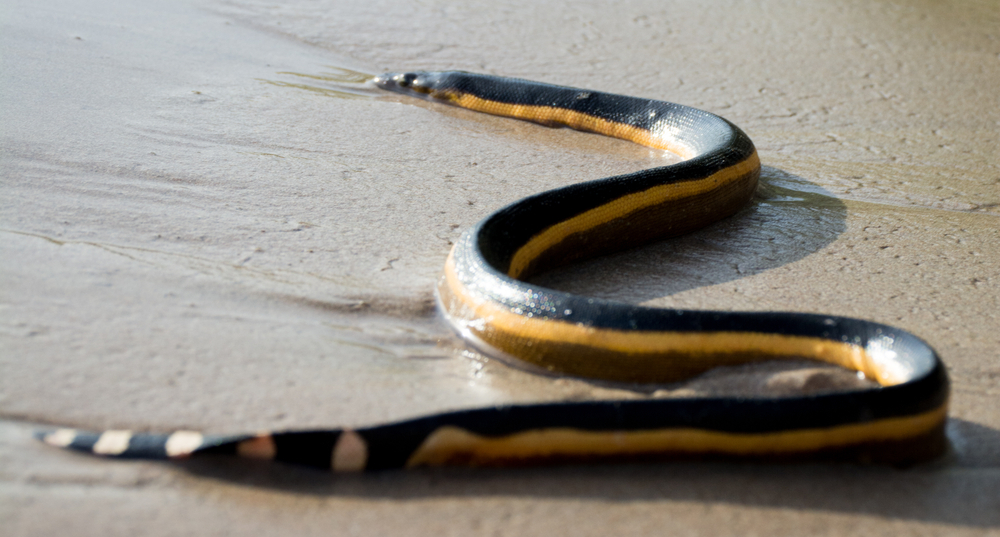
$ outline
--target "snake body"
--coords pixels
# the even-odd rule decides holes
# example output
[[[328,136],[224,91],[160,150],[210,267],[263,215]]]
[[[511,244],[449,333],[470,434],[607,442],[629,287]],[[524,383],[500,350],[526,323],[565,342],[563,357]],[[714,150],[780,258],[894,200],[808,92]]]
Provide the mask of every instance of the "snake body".
[[[880,384],[871,389],[777,398],[714,397],[510,405],[452,412],[354,430],[299,431],[222,437],[187,431],[155,435],[116,431],[93,433],[64,429],[39,434],[47,443],[108,456],[173,459],[200,453],[228,453],[344,471],[450,464],[490,465],[617,458],[724,457],[776,459],[832,457],[906,464],[931,458],[943,452],[949,387],[946,371],[935,351],[919,338],[900,329],[862,320],[815,314],[768,312],[745,313],[656,309],[584,297],[540,287],[526,281],[532,275],[560,265],[683,234],[734,214],[753,197],[761,167],[754,145],[740,129],[718,116],[683,105],[459,71],[382,74],[374,83],[385,89],[495,115],[598,133],[673,152],[686,159],[680,163],[568,186],[527,197],[495,212],[461,235],[450,253],[437,292],[440,310],[459,334],[485,353],[518,359],[559,374],[627,382],[669,382],[689,378],[716,366],[779,359],[812,359],[859,371]]]

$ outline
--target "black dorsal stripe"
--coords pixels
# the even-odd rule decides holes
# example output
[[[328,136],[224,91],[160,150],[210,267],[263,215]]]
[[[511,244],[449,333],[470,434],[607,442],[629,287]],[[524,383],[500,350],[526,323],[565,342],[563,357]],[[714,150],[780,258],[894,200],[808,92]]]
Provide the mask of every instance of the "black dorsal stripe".
[[[333,431],[320,431],[294,432],[274,434],[273,439],[276,449],[275,460],[327,469],[331,468],[331,464],[334,447],[341,433],[338,429]]]

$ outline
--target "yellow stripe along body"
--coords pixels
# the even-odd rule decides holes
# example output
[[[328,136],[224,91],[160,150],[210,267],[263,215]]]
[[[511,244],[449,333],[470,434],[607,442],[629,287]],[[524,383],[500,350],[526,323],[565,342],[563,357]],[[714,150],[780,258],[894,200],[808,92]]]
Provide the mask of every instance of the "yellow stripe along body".
[[[496,211],[462,235],[450,253],[436,294],[445,317],[464,338],[486,353],[519,359],[556,373],[627,382],[667,382],[685,379],[717,366],[778,359],[814,359],[862,372],[882,385],[873,389],[794,397],[662,399],[519,405],[459,411],[360,429],[270,433],[232,437],[211,437],[183,431],[169,435],[133,435],[125,430],[95,434],[63,429],[39,436],[48,443],[109,456],[171,458],[206,452],[229,453],[346,471],[445,464],[517,464],[558,461],[717,456],[772,459],[834,457],[910,464],[942,453],[949,389],[946,371],[935,352],[920,339],[897,328],[861,320],[821,315],[777,312],[743,313],[655,309],[583,297],[531,285],[524,280],[548,268],[686,233],[733,214],[752,198],[761,166],[755,148],[743,131],[718,116],[677,104],[462,72],[420,72],[382,75],[375,81],[382,88],[486,113],[598,133],[677,153],[687,160],[674,165],[582,183],[532,196]]]
[[[886,387],[908,384],[923,375],[938,378],[927,403],[884,419],[864,418],[864,409],[853,409],[856,419],[842,416],[837,424],[814,425],[779,427],[780,419],[758,431],[728,431],[672,426],[594,432],[567,428],[529,429],[509,437],[486,437],[449,427],[436,433],[409,463],[512,461],[551,456],[579,457],[634,454],[720,454],[742,456],[791,456],[892,445],[902,460],[911,455],[897,446],[912,439],[919,453],[937,452],[943,444],[940,437],[947,406],[947,382],[936,355],[921,342],[906,357],[884,345],[903,331],[862,321],[795,314],[738,314],[655,310],[575,296],[526,284],[525,278],[553,266],[685,233],[731,215],[751,199],[761,166],[755,148],[740,130],[717,116],[678,105],[529,82],[461,73],[413,73],[383,76],[381,84],[388,89],[491,114],[598,133],[677,153],[688,160],[677,165],[587,183],[592,191],[615,185],[603,196],[575,195],[573,186],[526,199],[498,211],[461,237],[450,254],[437,292],[441,308],[456,330],[485,353],[523,360],[556,373],[627,382],[667,382],[686,379],[714,367],[762,360],[810,358],[859,371]],[[540,219],[532,207],[572,207],[560,218]],[[631,180],[640,185],[630,189],[619,186]],[[804,403],[788,398],[785,407]]]

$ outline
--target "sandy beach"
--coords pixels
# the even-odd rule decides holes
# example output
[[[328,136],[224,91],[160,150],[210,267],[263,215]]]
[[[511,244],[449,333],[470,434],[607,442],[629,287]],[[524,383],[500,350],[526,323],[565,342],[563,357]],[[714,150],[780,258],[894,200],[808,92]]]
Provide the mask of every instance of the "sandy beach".
[[[242,0],[183,3],[10,0],[0,16],[0,535],[342,534],[347,535],[1000,535],[1000,78],[1000,7],[994,2],[689,3],[641,1],[619,4],[286,1],[279,4]],[[753,138],[765,169],[755,201],[733,218],[686,237],[568,267],[536,278],[538,284],[592,296],[664,307],[815,312],[869,319],[909,330],[929,342],[946,362],[952,382],[947,456],[909,469],[843,464],[664,463],[519,469],[444,469],[343,476],[244,461],[167,463],[109,461],[55,450],[31,438],[40,425],[161,431],[192,429],[221,433],[366,425],[449,410],[517,402],[648,397],[636,391],[536,375],[472,352],[437,318],[432,293],[453,240],[487,213],[542,190],[670,162],[671,154],[565,129],[549,129],[383,93],[364,81],[380,72],[404,69],[461,69],[684,103],[725,116]],[[745,376],[723,374],[676,389],[735,389]]]

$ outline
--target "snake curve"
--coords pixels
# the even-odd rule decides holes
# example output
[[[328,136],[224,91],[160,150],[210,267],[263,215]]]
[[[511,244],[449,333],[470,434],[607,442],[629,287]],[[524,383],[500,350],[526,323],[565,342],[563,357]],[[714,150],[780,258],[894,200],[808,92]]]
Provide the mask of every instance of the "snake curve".
[[[376,77],[375,84],[384,89],[490,114],[597,133],[676,153],[685,159],[675,164],[577,184],[540,193],[501,208],[461,235],[448,257],[437,291],[438,305],[453,328],[472,345],[490,355],[512,357],[559,374],[626,382],[670,382],[689,378],[717,366],[778,359],[812,359],[859,371],[880,385],[869,389],[787,397],[712,397],[506,405],[445,413],[364,428],[216,436],[186,430],[162,435],[122,431],[88,432],[65,428],[37,433],[48,444],[111,457],[164,459],[211,453],[270,459],[339,471],[353,471],[449,464],[493,465],[614,459],[726,457],[769,460],[829,458],[911,464],[942,454],[949,393],[948,375],[936,352],[918,337],[894,327],[857,319],[804,313],[694,311],[641,307],[546,289],[527,282],[531,275],[568,263],[687,233],[734,214],[753,197],[761,167],[755,148],[742,130],[721,117],[683,105],[514,79],[451,71],[390,73]]]

